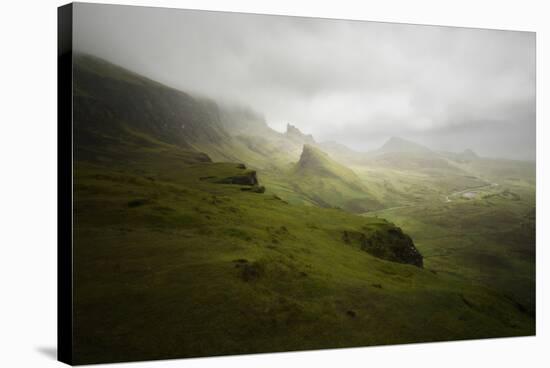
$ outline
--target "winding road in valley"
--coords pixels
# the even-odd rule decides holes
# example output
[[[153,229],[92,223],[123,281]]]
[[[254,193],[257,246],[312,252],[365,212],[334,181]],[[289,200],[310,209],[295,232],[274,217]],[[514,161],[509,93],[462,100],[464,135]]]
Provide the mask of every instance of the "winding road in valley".
[[[488,183],[484,185],[476,187],[470,188],[464,190],[458,191],[453,192],[445,196],[445,202],[448,203],[453,201],[449,198],[462,194],[470,193],[474,193],[479,190],[489,187],[494,187],[500,185],[497,183],[492,182],[494,183]]]

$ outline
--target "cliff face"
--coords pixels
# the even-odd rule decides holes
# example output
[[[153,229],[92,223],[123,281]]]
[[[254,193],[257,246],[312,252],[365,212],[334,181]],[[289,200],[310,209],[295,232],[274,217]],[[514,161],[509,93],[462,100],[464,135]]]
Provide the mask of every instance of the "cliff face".
[[[130,134],[133,138],[146,136],[160,142],[174,145],[187,150],[195,150],[196,144],[221,144],[230,140],[230,136],[224,129],[220,120],[220,110],[214,101],[193,96],[145,78],[123,68],[89,55],[76,54],[74,62],[74,81],[75,85],[74,104],[75,133],[79,141],[79,146],[96,146],[100,144],[107,145],[112,142],[105,136],[126,137]]]

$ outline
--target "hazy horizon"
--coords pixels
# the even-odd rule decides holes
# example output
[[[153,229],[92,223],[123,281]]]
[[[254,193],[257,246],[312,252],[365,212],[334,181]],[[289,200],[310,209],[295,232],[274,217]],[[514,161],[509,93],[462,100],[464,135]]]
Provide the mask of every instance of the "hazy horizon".
[[[288,122],[319,141],[336,141],[358,151],[369,151],[377,148],[393,135],[422,144],[433,150],[460,151],[469,148],[482,156],[533,160],[535,156],[535,33],[523,32],[294,17],[76,3],[75,11],[74,49],[100,57],[177,89],[206,96],[223,103],[245,106],[265,116],[268,125],[279,132],[284,131]]]

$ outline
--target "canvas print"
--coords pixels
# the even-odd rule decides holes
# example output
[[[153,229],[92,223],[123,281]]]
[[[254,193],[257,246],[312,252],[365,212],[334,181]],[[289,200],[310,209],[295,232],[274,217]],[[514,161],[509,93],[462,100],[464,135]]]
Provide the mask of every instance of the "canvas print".
[[[72,362],[76,364],[291,351],[535,335],[535,33],[527,32],[219,12],[77,3],[72,5],[72,253]]]

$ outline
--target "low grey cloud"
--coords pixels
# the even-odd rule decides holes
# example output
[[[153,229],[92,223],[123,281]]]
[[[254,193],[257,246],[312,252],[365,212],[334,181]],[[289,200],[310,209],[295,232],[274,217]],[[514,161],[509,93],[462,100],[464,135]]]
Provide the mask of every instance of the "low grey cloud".
[[[368,22],[137,7],[77,4],[75,15],[75,49],[96,55],[179,89],[207,96],[220,101],[248,106],[263,114],[271,127],[282,132],[288,121],[320,140],[336,140],[355,149],[364,151],[375,148],[391,136],[399,136],[417,141],[435,149],[456,150],[471,148],[486,156],[526,159],[535,158],[535,33]]]

